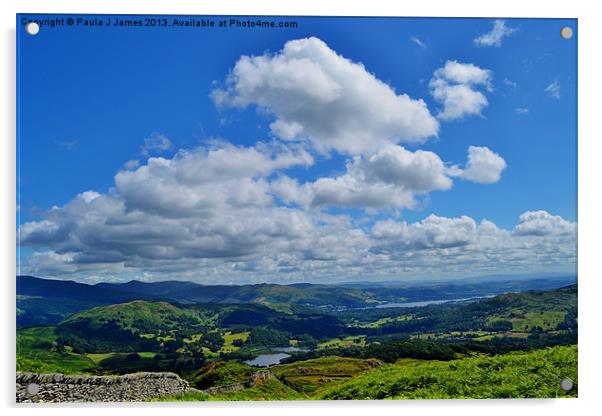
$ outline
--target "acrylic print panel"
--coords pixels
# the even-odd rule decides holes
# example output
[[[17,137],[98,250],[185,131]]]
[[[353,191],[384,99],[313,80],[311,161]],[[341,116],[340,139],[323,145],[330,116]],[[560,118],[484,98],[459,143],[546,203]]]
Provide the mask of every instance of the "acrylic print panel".
[[[576,150],[577,21],[573,19],[494,19],[299,17],[17,15],[18,132],[17,402],[175,401],[508,398],[576,397],[577,393]]]

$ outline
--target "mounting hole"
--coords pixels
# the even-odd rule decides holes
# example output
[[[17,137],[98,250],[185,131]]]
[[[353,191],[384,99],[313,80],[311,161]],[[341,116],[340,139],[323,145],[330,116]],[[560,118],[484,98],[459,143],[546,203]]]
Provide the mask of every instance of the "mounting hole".
[[[26,389],[28,394],[31,395],[36,395],[38,392],[39,394],[40,387],[37,383],[29,383]]]
[[[562,380],[560,384],[561,389],[565,391],[566,392],[570,391],[573,387],[573,382],[570,378],[566,378]]]
[[[573,31],[572,28],[568,27],[564,27],[560,30],[560,34],[563,39],[571,39],[573,35]]]
[[[40,27],[36,22],[30,22],[26,24],[25,28],[26,32],[30,35],[36,35],[39,33]]]

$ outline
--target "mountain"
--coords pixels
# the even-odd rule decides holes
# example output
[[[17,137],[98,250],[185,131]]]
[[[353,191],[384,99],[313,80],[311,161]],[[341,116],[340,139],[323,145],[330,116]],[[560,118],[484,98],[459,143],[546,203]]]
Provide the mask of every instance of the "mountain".
[[[136,299],[138,294],[129,292],[128,290],[114,290],[109,287],[104,287],[100,285],[90,285],[71,281],[44,279],[31,276],[17,276],[17,295],[26,296],[34,296],[59,298],[90,302],[100,304],[107,304],[123,302]]]
[[[203,285],[191,282],[177,281],[151,282],[132,281],[125,283],[100,283],[92,285],[70,281],[43,279],[31,276],[17,276],[17,323],[19,327],[56,324],[73,313],[99,306],[129,302],[136,300],[159,301],[184,304],[205,303],[230,304],[251,303],[262,304],[281,311],[289,312],[294,308],[320,308],[325,310],[359,308],[386,302],[408,302],[470,298],[535,289],[540,290],[549,290],[574,282],[572,277],[543,279],[497,280],[475,283],[470,281],[445,283],[403,284],[391,282],[383,283],[364,283],[340,285],[297,283],[289,285],[273,284],[221,285]]]

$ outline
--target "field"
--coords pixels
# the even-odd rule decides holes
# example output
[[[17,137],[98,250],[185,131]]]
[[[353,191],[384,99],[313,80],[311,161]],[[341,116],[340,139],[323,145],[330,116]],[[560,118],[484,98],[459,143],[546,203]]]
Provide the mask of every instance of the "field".
[[[290,386],[303,395],[310,396],[322,391],[326,388],[351,378],[362,372],[382,365],[382,362],[372,359],[365,360],[349,358],[335,357],[322,357],[324,358],[312,359],[273,367],[273,373],[287,385]]]
[[[326,349],[343,347],[358,346],[365,346],[366,344],[365,336],[347,336],[349,337],[339,338],[329,339],[329,340],[318,344],[317,347],[319,349]]]
[[[30,328],[22,330],[17,333],[17,369],[23,371],[48,372],[57,372],[68,374],[84,373],[93,370],[96,366],[95,362],[88,357],[73,353],[67,350],[60,352],[53,350],[57,337],[53,327],[42,327],[38,328]]]

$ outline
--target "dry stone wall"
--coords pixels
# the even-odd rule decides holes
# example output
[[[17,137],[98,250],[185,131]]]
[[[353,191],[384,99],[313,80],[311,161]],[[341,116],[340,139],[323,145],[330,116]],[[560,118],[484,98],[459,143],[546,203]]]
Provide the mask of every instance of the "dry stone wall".
[[[196,390],[190,387],[187,382],[174,373],[138,373],[121,376],[73,376],[58,374],[41,374],[16,372],[16,401],[25,403],[62,402],[127,402],[142,401]]]

